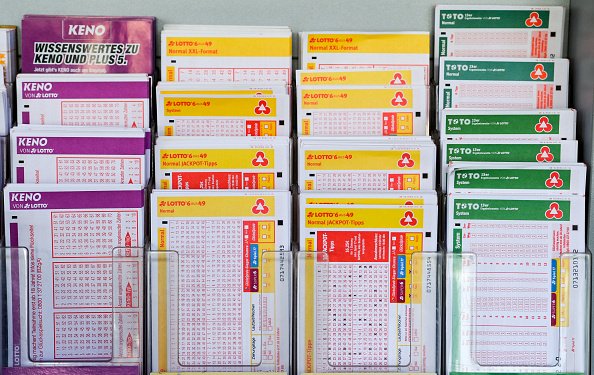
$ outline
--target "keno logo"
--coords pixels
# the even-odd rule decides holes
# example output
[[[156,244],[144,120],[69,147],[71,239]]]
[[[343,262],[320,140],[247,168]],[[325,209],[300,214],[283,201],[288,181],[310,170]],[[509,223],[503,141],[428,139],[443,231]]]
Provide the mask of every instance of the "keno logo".
[[[36,202],[40,201],[42,197],[40,193],[11,193],[11,194],[10,198],[11,202],[23,202],[32,201]]]
[[[43,147],[46,146],[48,141],[47,138],[33,137],[17,137],[18,141],[17,142],[18,146],[25,146],[23,147],[30,146],[39,146]]]
[[[76,25],[68,25],[68,35],[85,36],[90,36],[88,35],[96,36],[100,36],[104,35],[106,31],[106,27],[102,24],[96,25],[89,25],[80,24]]]
[[[43,91],[47,92],[52,90],[53,86],[52,83],[48,82],[44,83],[40,82],[24,82],[23,85],[23,91]]]

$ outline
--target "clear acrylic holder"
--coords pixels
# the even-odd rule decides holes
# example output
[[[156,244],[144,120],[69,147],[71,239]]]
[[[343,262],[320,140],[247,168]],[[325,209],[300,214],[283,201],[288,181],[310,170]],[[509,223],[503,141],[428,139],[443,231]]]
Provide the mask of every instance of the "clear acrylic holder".
[[[144,268],[144,248],[132,247],[114,248],[111,257],[84,262],[85,258],[56,260],[31,256],[29,249],[22,247],[6,247],[5,252],[7,283],[8,346],[9,368],[4,370],[7,374],[25,371],[29,373],[41,372],[45,374],[62,373],[66,370],[89,374],[104,374],[107,367],[111,373],[135,375],[142,374],[143,338]],[[81,293],[86,288],[91,288],[94,293],[76,294],[77,287]]]
[[[472,253],[448,253],[446,260],[446,374],[481,373],[560,373],[585,374],[589,372],[590,339],[591,253],[582,253],[565,253],[548,264],[519,260],[514,265],[485,263]],[[535,272],[544,268],[549,272]]]
[[[389,264],[369,262],[359,265],[352,262],[330,261],[329,253],[302,251],[297,253],[297,359],[297,375],[309,373],[400,373],[405,372],[428,373],[440,373],[442,252],[417,252],[406,254],[391,254]]]
[[[149,371],[182,373],[199,372],[274,372],[285,373],[290,371],[292,343],[291,331],[293,259],[290,251],[268,251],[255,246],[245,250],[243,259],[234,266],[217,259],[192,261],[198,254],[189,255],[170,250],[149,250],[147,258],[149,291],[148,298],[148,329],[149,355],[147,359]]]

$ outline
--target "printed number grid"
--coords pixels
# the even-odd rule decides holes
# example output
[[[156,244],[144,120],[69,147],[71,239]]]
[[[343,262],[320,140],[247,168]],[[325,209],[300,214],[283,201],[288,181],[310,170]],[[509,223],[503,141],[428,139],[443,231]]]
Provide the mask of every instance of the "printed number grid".
[[[550,326],[551,295],[549,235],[547,226],[535,224],[522,224],[478,223],[465,230],[465,246],[481,260],[477,263],[476,296],[473,300],[473,312],[474,316],[471,333],[474,337],[473,355],[481,365],[506,365],[543,366],[551,365],[557,355],[559,338],[555,328]],[[502,351],[507,353],[505,357],[501,357]]]
[[[243,321],[242,310],[243,279],[242,275],[243,257],[242,220],[169,220],[169,247],[179,252],[180,256],[179,275],[178,338],[179,362],[183,366],[230,365],[242,365],[244,353],[242,327],[247,323]]]
[[[206,83],[223,82],[247,82],[251,83],[264,82],[290,82],[291,74],[290,69],[282,68],[267,68],[263,69],[259,68],[224,68],[220,69],[214,68],[178,68],[178,81],[183,82],[202,82]]]
[[[88,158],[60,157],[56,159],[57,177],[57,183],[98,183],[115,184],[142,183],[141,178],[141,162],[139,158]]]
[[[332,367],[385,367],[389,365],[389,356],[397,352],[396,348],[390,348],[389,341],[389,279],[389,264],[377,264],[370,265],[354,264],[329,264],[328,269],[328,296],[326,316],[327,324],[328,340],[325,344],[328,348],[328,365]],[[317,319],[325,319],[319,315]]]
[[[112,347],[113,325],[111,313],[54,313],[55,337],[55,359],[111,359],[113,351]]]
[[[454,35],[455,42],[449,45],[448,55],[458,57],[498,57],[521,58],[529,57],[540,58],[547,58],[548,32],[534,31],[508,31],[510,32],[499,31],[495,33],[489,32],[471,32],[457,31]]]
[[[112,257],[113,248],[119,246],[125,246],[127,241],[132,246],[138,246],[138,213],[133,211],[112,211],[94,212],[90,211],[84,212],[51,212],[52,248],[54,257]]]
[[[388,190],[388,176],[384,173],[362,172],[336,172],[322,173],[316,172],[316,185],[317,190],[360,190],[367,191]]]
[[[483,108],[520,109],[532,109],[536,108],[535,89],[534,85],[494,84],[485,85],[477,84],[463,84],[457,86],[458,94],[454,108]],[[504,101],[499,101],[499,99],[507,99]],[[541,109],[546,107],[537,107]]]
[[[112,276],[113,272],[111,263],[53,263],[53,281],[54,291],[53,295],[55,308],[76,308],[103,307],[108,308],[112,306],[112,297],[113,293]]]
[[[179,119],[175,121],[175,126],[174,134],[178,136],[245,136],[246,131],[245,126],[245,120],[239,119]]]
[[[365,135],[383,136],[382,130],[383,122],[382,113],[379,111],[329,111],[327,112],[314,112],[312,122],[312,134],[320,136]]]
[[[134,127],[145,128],[144,119],[144,103],[140,101],[66,101],[62,103],[62,125],[68,125],[73,126],[77,125],[92,126],[119,127]]]

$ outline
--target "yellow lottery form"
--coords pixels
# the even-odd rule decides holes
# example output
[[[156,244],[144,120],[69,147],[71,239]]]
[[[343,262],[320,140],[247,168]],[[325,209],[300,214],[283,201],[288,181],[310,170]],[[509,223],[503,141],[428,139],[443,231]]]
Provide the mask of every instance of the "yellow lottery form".
[[[230,192],[158,191],[152,193],[152,222],[153,250],[150,256],[152,371],[241,371],[288,371],[290,358],[291,256],[289,251],[290,237],[290,210],[291,200],[289,192]]]
[[[371,204],[358,203],[364,201],[351,196],[351,204],[337,204],[329,198],[329,204],[312,203],[312,197],[305,193],[300,202],[301,246],[298,256],[298,301],[297,364],[298,372],[436,372],[437,319],[435,315],[439,292],[437,285],[438,257],[436,253],[437,205],[392,204],[384,198]]]

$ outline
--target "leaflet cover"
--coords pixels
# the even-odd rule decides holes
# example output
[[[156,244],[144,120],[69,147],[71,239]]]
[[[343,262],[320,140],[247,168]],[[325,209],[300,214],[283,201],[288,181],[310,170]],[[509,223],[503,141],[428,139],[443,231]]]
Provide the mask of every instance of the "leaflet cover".
[[[155,148],[156,161],[155,166],[155,179],[160,189],[256,189],[289,190],[291,183],[291,143],[289,137],[261,137],[241,138],[231,137],[227,138],[217,137],[165,137],[157,140]]]
[[[279,82],[288,84],[292,83],[292,33],[288,27],[280,28],[252,27],[213,28],[209,26],[201,28],[189,27],[185,28],[165,27],[161,33],[161,71],[164,81],[215,83],[228,82],[247,83]]]
[[[395,136],[428,135],[429,119],[429,86],[423,86],[344,86],[311,86],[299,85],[297,89],[297,110],[298,136],[341,136],[345,135],[354,136]]]
[[[150,128],[150,96],[151,88],[149,77],[144,74],[112,74],[90,75],[46,74],[20,74],[17,78],[17,118],[18,124],[94,126],[145,128]]]
[[[37,15],[25,15],[22,21],[22,73],[80,73],[84,74],[127,73],[144,73],[150,75],[155,73],[155,33],[156,21],[153,17],[72,16]]]
[[[151,311],[152,361],[150,367],[152,371],[214,372],[290,371],[291,343],[291,256],[290,248],[291,226],[291,198],[289,192],[169,191],[155,190],[152,195],[151,214],[153,250],[159,255],[151,272]],[[177,261],[163,261],[174,255]]]
[[[11,159],[13,183],[97,184],[147,184],[150,176],[147,166],[144,129],[107,129],[103,128],[38,126],[14,127],[11,132]]]
[[[73,361],[99,365],[108,363],[131,364],[142,364],[143,340],[143,273],[144,213],[145,191],[140,185],[102,185],[8,184],[4,190],[6,242],[11,248],[8,253],[6,266],[8,302],[8,365],[17,367]]]
[[[565,9],[560,6],[521,6],[437,5],[435,12],[435,77],[439,76],[439,57],[488,57],[525,58],[557,58],[564,57]]]

